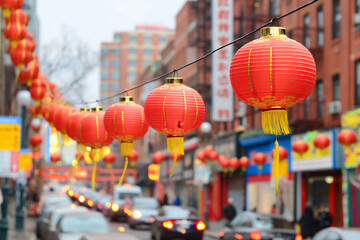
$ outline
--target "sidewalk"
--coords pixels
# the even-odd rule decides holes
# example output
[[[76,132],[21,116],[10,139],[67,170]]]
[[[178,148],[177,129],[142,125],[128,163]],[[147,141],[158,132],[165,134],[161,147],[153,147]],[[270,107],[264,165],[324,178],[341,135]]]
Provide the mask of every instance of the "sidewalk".
[[[215,221],[209,221],[207,224],[208,226],[204,233],[206,236],[216,239],[220,238],[219,237],[219,232],[223,229],[225,224],[225,220],[221,219],[223,220]]]

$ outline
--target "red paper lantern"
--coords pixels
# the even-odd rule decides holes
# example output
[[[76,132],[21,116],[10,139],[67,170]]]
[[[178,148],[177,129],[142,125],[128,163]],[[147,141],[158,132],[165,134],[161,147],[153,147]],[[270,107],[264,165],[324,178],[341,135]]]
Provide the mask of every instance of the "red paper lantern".
[[[45,94],[46,88],[45,82],[41,81],[38,77],[33,83],[30,88],[30,92],[32,99],[33,99],[38,102],[39,101],[44,98]]]
[[[250,163],[249,159],[245,156],[244,156],[240,158],[239,161],[239,166],[242,167],[243,171],[244,170],[250,165]]]
[[[137,151],[135,150],[133,150],[133,153],[131,157],[129,154],[128,158],[131,162],[132,161],[136,162],[138,159],[139,155]]]
[[[287,158],[288,156],[288,152],[285,148],[280,146],[279,149],[279,160],[282,160]],[[274,158],[274,150],[272,153],[272,157]]]
[[[26,35],[26,39],[28,39],[30,41],[31,45],[31,49],[33,52],[36,48],[36,43],[33,38],[33,34],[29,32],[28,31]],[[36,59],[37,61],[37,58]]]
[[[27,14],[23,11],[19,9],[11,12],[9,17],[6,23],[4,31],[4,36],[9,40],[11,45],[12,45],[12,48],[16,48],[17,44],[17,41],[24,39],[26,36],[27,31],[26,28],[28,23],[28,19]]]
[[[224,156],[220,155],[222,156],[219,156],[218,161],[221,167],[225,169],[229,167],[230,167],[230,163],[228,159]]]
[[[148,129],[148,124],[146,120],[143,107],[135,103],[134,102],[132,96],[120,97],[120,102],[110,106],[105,113],[104,120],[104,126],[106,130],[110,135],[112,137],[120,141],[121,155],[126,156],[131,156],[133,153],[133,142],[143,137],[146,133]]]
[[[184,79],[180,78],[167,78],[165,84],[157,88],[150,93],[146,99],[144,107],[146,119],[151,127],[167,136],[167,144],[169,153],[179,154],[184,155],[183,139],[184,135],[191,132],[200,126],[205,116],[205,106],[201,95],[195,90],[182,84]]]
[[[357,135],[352,130],[348,129],[343,129],[338,135],[338,142],[346,146],[348,146],[357,142]]]
[[[203,151],[205,155],[206,158],[210,158],[210,156],[214,150],[212,146],[208,146],[206,147],[205,147]]]
[[[324,134],[320,134],[314,138],[313,143],[316,148],[323,149],[327,148],[330,144],[330,140],[329,137]]]
[[[263,153],[259,153],[261,152],[257,153],[256,153],[254,157],[254,162],[259,166],[264,165],[262,164],[266,163],[266,159],[267,159],[265,154]]]
[[[177,161],[181,161],[183,159],[183,155],[176,155],[176,159]],[[175,154],[171,153],[170,152],[169,158],[172,160],[174,160]]]
[[[201,151],[197,153],[196,158],[200,160],[201,162],[205,163],[206,161],[206,157],[204,152],[202,151]]]
[[[214,150],[212,151],[211,151],[208,158],[212,160],[217,160],[219,156],[219,154]]]
[[[78,124],[82,117],[86,116],[86,115],[89,111],[89,109],[87,108],[81,108],[80,111],[73,111],[71,115],[66,123],[66,132],[69,137],[78,142],[77,129]]]
[[[25,84],[29,84],[33,81],[38,78],[39,72],[39,65],[38,61],[33,59],[33,60],[29,62],[26,69],[20,71],[19,76],[19,80],[23,87]]]
[[[13,11],[17,10],[22,8],[23,4],[23,0],[0,0],[0,5],[3,10],[3,17],[6,18],[6,19],[10,17],[10,12]]]
[[[39,134],[35,134],[30,137],[30,141],[31,145],[35,148],[39,146],[42,142],[42,138]]]
[[[41,110],[39,106],[31,106],[28,108],[28,112],[33,116],[36,116],[34,115],[40,114],[40,110]]]
[[[165,155],[160,152],[155,152],[152,157],[153,162],[159,164],[165,160],[166,159]]]
[[[26,39],[20,41],[18,41],[17,46],[17,47],[11,50],[10,52],[10,56],[13,63],[19,69],[23,69],[33,58],[33,54],[31,46],[32,46],[30,41]]]
[[[66,129],[67,123],[69,120],[72,114],[75,110],[72,106],[59,106],[56,111],[55,113],[54,124],[55,128],[60,132],[64,134],[66,134]]]
[[[300,154],[302,154],[308,151],[309,148],[307,143],[300,139],[298,140],[292,144],[292,150],[297,153]]]
[[[266,27],[261,30],[261,38],[253,41],[240,48],[235,55],[232,61],[230,69],[230,78],[233,89],[238,98],[245,103],[263,110],[262,117],[263,130],[265,134],[289,134],[290,130],[287,119],[287,115],[286,108],[292,106],[308,97],[312,91],[316,78],[316,67],[314,59],[309,50],[301,44],[289,38],[285,35],[285,28],[275,27]]]
[[[229,161],[229,163],[230,167],[235,169],[239,167],[239,162],[237,158],[235,156],[233,159],[232,157]]]
[[[110,153],[105,156],[103,158],[104,163],[109,164],[113,164],[115,162],[116,158],[114,154],[112,153]]]
[[[50,155],[50,158],[51,162],[55,163],[61,160],[61,157],[58,153],[54,153]]]

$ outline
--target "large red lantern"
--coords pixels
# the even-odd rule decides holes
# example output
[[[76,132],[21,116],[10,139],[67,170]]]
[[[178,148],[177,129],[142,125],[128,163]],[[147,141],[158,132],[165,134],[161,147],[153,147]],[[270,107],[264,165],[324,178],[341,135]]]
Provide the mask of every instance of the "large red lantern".
[[[348,146],[357,142],[357,135],[352,130],[348,129],[342,129],[338,135],[338,141],[342,144],[348,147]]]
[[[22,8],[23,4],[23,0],[0,0],[0,5],[3,11],[3,17],[6,19],[10,17],[11,10],[12,11],[14,11]]]
[[[308,151],[309,147],[307,143],[304,141],[300,139],[298,140],[292,144],[292,150],[297,153],[300,154],[302,154]]]
[[[56,153],[54,153],[50,155],[50,158],[51,162],[55,163],[61,160],[61,158],[60,154]]]
[[[165,155],[160,152],[155,152],[152,157],[153,162],[159,164],[163,162],[166,158]]]
[[[28,23],[28,19],[27,14],[23,11],[19,9],[20,10],[11,11],[10,16],[6,22],[5,28],[4,31],[4,36],[9,40],[11,45],[14,49],[17,45],[17,41],[24,39],[26,36],[27,31],[26,28]]]
[[[108,168],[112,167],[111,166],[111,164],[113,164],[115,162],[116,158],[114,154],[112,153],[108,153],[110,154],[105,155],[103,158],[104,163],[106,163]]]
[[[330,141],[329,137],[324,134],[320,134],[314,138],[313,143],[316,148],[318,148],[322,150],[326,148],[330,145]]]
[[[206,146],[203,151],[206,157],[206,158],[210,158],[211,153],[215,151],[214,150],[212,146]]]
[[[184,155],[183,139],[185,134],[189,133],[198,128],[202,123],[205,116],[205,106],[201,95],[195,90],[182,84],[184,79],[180,78],[167,78],[165,84],[157,88],[150,93],[146,99],[144,107],[146,119],[151,127],[167,136],[167,145],[169,153],[180,155]],[[172,168],[170,175],[172,175],[173,170]]]
[[[249,159],[245,156],[244,156],[240,158],[239,161],[239,165],[242,169],[242,171],[245,171],[246,169],[250,164],[250,163]]]
[[[26,69],[20,71],[19,76],[19,80],[20,82],[23,86],[27,84],[28,85],[34,80],[38,78],[39,72],[39,65],[38,61],[33,59],[33,60],[29,62]]]

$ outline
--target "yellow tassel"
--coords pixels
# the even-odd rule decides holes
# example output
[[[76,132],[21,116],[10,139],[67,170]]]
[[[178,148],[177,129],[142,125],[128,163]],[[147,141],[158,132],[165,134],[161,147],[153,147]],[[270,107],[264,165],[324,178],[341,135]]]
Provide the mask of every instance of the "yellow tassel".
[[[95,186],[96,174],[97,161],[94,161],[94,165],[92,174],[92,178],[91,182],[92,190],[95,190]]]
[[[231,168],[229,173],[229,177],[232,177],[235,170],[234,168]]]
[[[167,145],[169,153],[171,153],[179,155],[184,155],[184,138],[182,137],[168,137],[167,140]]]
[[[263,130],[265,134],[270,134],[279,135],[284,134],[286,135],[291,133],[291,131],[288,122],[287,113],[285,109],[272,109],[270,110],[266,110],[262,111],[262,124]]]
[[[131,142],[121,142],[120,145],[121,155],[124,156],[132,156],[133,154],[133,143]]]
[[[124,169],[121,177],[118,184],[120,186],[122,183],[125,175],[126,169],[127,171],[128,161],[128,157],[126,157],[125,162]]]
[[[102,149],[100,148],[93,148],[92,150],[91,148],[90,154],[92,158],[94,161],[95,162],[96,162],[102,159]]]
[[[106,165],[107,169],[110,169],[112,165],[111,163],[107,163]]]
[[[135,166],[135,161],[130,161],[130,165],[133,169]]]
[[[257,165],[258,169],[258,173],[260,176],[262,169],[262,165],[260,164]]]
[[[171,168],[170,177],[171,177],[173,173],[175,165],[176,165],[177,155],[175,154],[174,156],[172,170]]]
[[[272,169],[272,179],[274,176],[275,182],[275,193],[276,197],[278,194],[278,190],[279,174],[279,145],[277,140],[276,140],[274,145],[274,149],[273,154],[274,155]]]

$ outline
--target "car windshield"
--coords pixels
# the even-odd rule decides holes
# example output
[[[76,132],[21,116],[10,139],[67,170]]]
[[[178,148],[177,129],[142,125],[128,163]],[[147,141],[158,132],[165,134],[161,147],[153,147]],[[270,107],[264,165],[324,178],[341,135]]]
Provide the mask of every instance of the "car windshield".
[[[70,203],[60,202],[61,203],[48,204],[44,206],[42,210],[42,214],[41,215],[45,217],[49,217],[50,214],[53,210],[61,208],[69,207],[70,205]]]
[[[254,227],[258,229],[269,229],[273,228],[288,229],[293,229],[293,228],[290,223],[286,220],[285,219],[269,217],[265,216],[256,216],[254,220]]]
[[[61,221],[60,229],[62,233],[76,233],[80,232],[103,233],[109,232],[109,227],[104,217],[96,215],[91,215],[86,214],[82,215],[77,215],[65,216]]]
[[[157,209],[158,207],[158,203],[156,199],[135,199],[134,204],[134,208],[143,209]]]
[[[167,207],[163,210],[165,210],[165,217],[172,218],[185,218],[196,217],[195,214],[188,209],[177,207]]]
[[[134,192],[121,192],[120,194],[119,192],[119,196],[118,194],[120,200],[124,200],[128,197],[130,197],[130,199],[134,199],[132,198],[137,197],[141,194]]]

